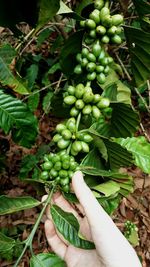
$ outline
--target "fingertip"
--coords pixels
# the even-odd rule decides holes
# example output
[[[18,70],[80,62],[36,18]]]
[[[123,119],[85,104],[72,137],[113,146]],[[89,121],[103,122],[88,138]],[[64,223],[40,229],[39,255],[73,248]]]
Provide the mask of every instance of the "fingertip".
[[[83,173],[80,171],[76,171],[73,176],[72,179],[73,186],[76,182],[80,181],[84,181],[83,178]]]

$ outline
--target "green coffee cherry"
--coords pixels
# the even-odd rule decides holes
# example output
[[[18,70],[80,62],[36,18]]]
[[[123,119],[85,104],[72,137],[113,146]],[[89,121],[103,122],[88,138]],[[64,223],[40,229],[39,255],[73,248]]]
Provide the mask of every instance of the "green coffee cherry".
[[[69,94],[70,95],[74,95],[75,93],[75,87],[71,86],[69,86],[67,90],[67,91]]]
[[[73,133],[74,133],[76,129],[76,127],[75,123],[71,122],[69,123],[68,124],[68,130],[72,131],[70,132]]]
[[[98,103],[97,105],[99,109],[100,107],[100,109],[109,107],[110,103],[110,100],[107,98],[102,98]]]
[[[94,139],[90,136],[92,135],[86,134],[83,136],[83,141],[86,143],[88,143],[92,141]]]
[[[50,171],[49,175],[53,178],[56,178],[58,175],[58,173],[53,167]]]
[[[97,25],[96,31],[98,35],[105,35],[106,33],[106,28],[104,26],[100,25],[98,27]]]
[[[97,43],[93,45],[92,49],[92,53],[93,53],[95,57],[99,57],[99,56],[101,52],[101,47],[98,41]]]
[[[62,167],[62,165],[60,161],[59,161],[55,163],[54,168],[56,171],[60,171]]]
[[[104,70],[104,66],[101,65],[97,65],[96,68],[96,72],[99,73],[103,72]]]
[[[90,29],[95,29],[96,28],[96,24],[95,21],[91,19],[87,19],[85,23],[85,26]]]
[[[68,168],[69,170],[70,165],[69,167],[70,162],[67,160],[66,160],[62,162],[62,165],[63,169],[67,170]]]
[[[63,124],[59,124],[56,126],[56,130],[59,134],[60,133],[65,129],[66,129],[66,126]]]
[[[96,66],[97,65],[93,62],[89,62],[86,67],[86,70],[89,72],[93,72],[95,70]]]
[[[63,130],[62,133],[62,137],[66,140],[67,140],[71,139],[72,135],[72,133],[67,129],[65,130]]]
[[[86,66],[88,63],[88,59],[87,58],[83,58],[81,64],[82,67],[86,67]]]
[[[90,152],[89,151],[89,145],[85,142],[82,141],[81,143],[82,147],[82,151],[86,153]]]
[[[122,43],[122,40],[120,36],[116,34],[117,35],[114,35],[111,39],[112,43],[118,44],[118,45]]]
[[[101,73],[97,75],[97,79],[100,84],[104,84],[106,80],[106,77],[104,73]]]
[[[93,106],[92,109],[92,114],[95,119],[98,120],[101,115],[101,113],[97,106]]]
[[[104,18],[110,14],[110,12],[109,8],[105,7],[104,6],[101,10],[100,15],[101,20],[103,21],[103,19],[106,19]]]
[[[89,16],[90,19],[94,20],[96,24],[99,24],[100,22],[100,11],[97,9],[93,10],[93,11]]]
[[[41,172],[40,178],[43,180],[47,180],[49,177],[49,173],[46,171],[42,171],[44,172]]]
[[[76,97],[70,95],[70,96],[65,97],[64,100],[65,104],[70,105],[74,104],[76,101]]]
[[[96,29],[92,30],[89,32],[89,36],[93,39],[97,38],[96,37],[96,30],[94,30]]]
[[[81,99],[85,91],[85,89],[83,85],[84,84],[78,84],[75,90],[75,94],[76,98],[80,99],[80,97]]]
[[[77,65],[74,69],[74,73],[77,74],[81,74],[82,73],[82,69],[81,65]]]
[[[57,143],[61,138],[61,135],[60,134],[56,134],[56,136],[55,134],[52,140]]]
[[[83,48],[82,51],[82,55],[83,57],[87,57],[88,53],[89,55],[89,50],[87,48]]]
[[[89,103],[93,101],[94,96],[92,92],[85,92],[83,96],[83,99],[84,103]]]
[[[113,26],[109,28],[107,32],[109,34],[107,35],[112,35],[116,34],[117,28],[116,26]]]
[[[91,81],[95,80],[96,76],[96,72],[92,72],[92,73],[87,74],[87,80]]]
[[[94,54],[92,53],[88,53],[87,58],[90,62],[94,62],[95,63],[96,62],[96,58]]]
[[[85,105],[83,101],[84,100],[78,99],[75,104],[75,107],[80,110],[81,109],[83,109],[84,105]]]
[[[108,64],[108,59],[109,58],[105,57],[101,59],[101,63],[103,66],[107,66]]]
[[[42,166],[43,170],[47,171],[51,169],[53,166],[52,162],[48,161],[49,162],[44,162]]]
[[[101,97],[99,94],[95,94],[93,99],[93,103],[98,103],[100,101]]]
[[[62,179],[63,178],[67,177],[67,171],[65,170],[61,170],[59,171],[59,175]]]
[[[104,70],[104,74],[108,74],[110,70],[109,66],[107,65]]]
[[[98,62],[101,62],[102,59],[105,58],[105,54],[104,50],[102,50],[98,58]]]
[[[109,36],[105,35],[104,35],[101,40],[102,43],[108,44],[110,41],[110,40]]]
[[[60,156],[58,154],[54,155],[54,156],[51,160],[53,164],[54,164],[59,161],[60,161]]]
[[[88,115],[92,112],[92,108],[91,105],[87,105],[83,108],[82,112],[84,115]]]
[[[82,146],[80,141],[75,141],[72,145],[72,149],[76,152],[80,152],[82,150]]]
[[[101,10],[103,8],[104,4],[104,0],[96,0],[94,4],[94,7],[99,10]]]
[[[106,28],[112,26],[112,17],[109,15],[105,16],[102,20],[102,23]]]
[[[76,59],[80,64],[82,61],[82,57],[81,53],[79,53],[76,55]]]
[[[85,20],[81,21],[80,20],[80,25],[81,27],[85,27]]]
[[[123,16],[119,14],[115,14],[117,15],[113,15],[112,18],[112,24],[116,26],[117,26],[123,23]]]
[[[66,193],[68,193],[70,188],[69,189],[69,185],[66,184],[65,186],[62,186],[62,190]]]
[[[57,144],[57,145],[60,149],[64,149],[67,148],[70,143],[70,140],[64,140],[63,138],[59,140]]]
[[[69,177],[68,176],[66,177],[65,178],[60,180],[60,184],[63,186],[65,186],[69,184]]]
[[[70,110],[70,114],[72,117],[76,117],[79,113],[79,110],[74,107]]]

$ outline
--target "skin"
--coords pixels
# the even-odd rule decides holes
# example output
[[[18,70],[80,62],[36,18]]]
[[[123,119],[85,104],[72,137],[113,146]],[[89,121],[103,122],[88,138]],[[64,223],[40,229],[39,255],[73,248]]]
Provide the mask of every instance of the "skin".
[[[54,252],[66,261],[68,267],[126,267],[142,267],[142,266],[134,250],[123,235],[116,226],[108,215],[100,205],[95,198],[93,194],[89,188],[84,181],[82,173],[78,171],[74,175],[72,179],[72,187],[80,203],[77,207],[80,212],[83,216],[80,216],[74,208],[66,201],[60,193],[56,193],[53,198],[52,202],[62,208],[68,212],[72,212],[77,218],[80,224],[80,232],[89,240],[94,241],[96,249],[92,250],[85,250],[76,248],[66,242],[60,234],[56,231],[48,208],[46,213],[47,219],[45,222],[45,231],[48,242]]]

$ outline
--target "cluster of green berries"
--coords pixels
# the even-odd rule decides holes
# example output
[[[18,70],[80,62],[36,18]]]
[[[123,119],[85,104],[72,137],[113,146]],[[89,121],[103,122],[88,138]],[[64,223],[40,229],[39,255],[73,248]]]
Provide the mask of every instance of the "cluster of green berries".
[[[56,142],[59,149],[64,149],[70,146],[70,153],[74,156],[76,156],[79,152],[83,152],[88,153],[89,151],[89,144],[93,139],[90,135],[84,132],[77,131],[76,128],[76,122],[75,118],[70,118],[66,123],[62,124],[58,124],[56,127],[56,133],[53,138],[53,141]]]
[[[92,90],[90,86],[84,86],[83,84],[79,84],[75,87],[73,86],[69,86],[64,96],[64,103],[67,105],[73,106],[72,107],[69,114],[73,117],[79,116],[78,115],[81,111],[83,115],[90,115],[97,120],[102,116],[100,115],[102,115],[100,110],[105,108],[109,107],[110,103],[109,99],[107,98],[102,97],[98,94],[93,94]]]
[[[132,232],[137,232],[138,230],[138,229],[136,225],[130,221],[126,221],[125,224],[125,233],[124,234],[127,239],[131,236]]]
[[[120,36],[122,29],[121,25],[123,22],[123,16],[119,14],[114,15],[110,16],[110,10],[109,8],[105,6],[105,1],[103,0],[96,0],[94,4],[95,9],[91,12],[88,19],[80,22],[80,25],[86,29],[87,34],[85,38],[85,43],[88,44],[92,44],[95,39],[99,39],[102,43],[107,44],[109,43],[120,44],[122,43],[122,40]]]
[[[82,49],[81,53],[78,53],[76,57],[76,59],[78,63],[75,68],[74,71],[76,74],[81,74],[83,71],[87,73],[87,79],[88,81],[92,81],[96,79],[101,84],[105,83],[107,74],[109,73],[110,69],[109,65],[113,62],[113,58],[107,55],[100,45],[99,41],[97,41],[92,45],[91,49],[90,49],[86,47],[82,48]]]
[[[56,154],[50,153],[49,155],[45,155],[43,164],[41,165],[42,169],[41,176],[40,178],[43,180],[51,180],[52,182],[54,179],[64,192],[69,192],[69,185],[72,177],[75,171],[78,170],[78,163],[76,162],[74,157],[67,154],[65,149]]]

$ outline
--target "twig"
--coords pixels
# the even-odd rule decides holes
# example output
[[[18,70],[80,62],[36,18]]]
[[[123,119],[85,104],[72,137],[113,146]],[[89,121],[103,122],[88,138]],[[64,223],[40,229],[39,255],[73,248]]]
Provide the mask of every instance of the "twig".
[[[149,114],[150,114],[150,109],[147,104],[146,102],[136,87],[134,87],[135,90],[137,94],[145,106],[146,109]]]
[[[150,138],[147,133],[142,123],[140,123],[140,125],[141,129],[145,136],[148,141],[149,142],[150,142]]]
[[[150,110],[150,81],[148,80],[147,79],[148,92],[149,104],[148,106]]]
[[[132,79],[126,68],[123,63],[121,59],[116,52],[115,55],[122,68],[124,71],[124,72],[126,75],[129,81],[133,80]]]
[[[60,16],[59,18],[59,15],[57,15],[56,17],[55,15],[55,20],[57,24],[57,27],[61,33],[64,38],[64,39],[68,39],[68,35],[64,30],[64,26],[58,24],[61,22]]]

